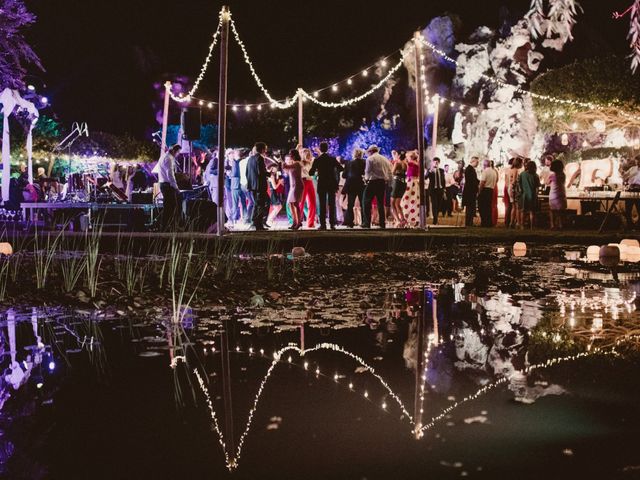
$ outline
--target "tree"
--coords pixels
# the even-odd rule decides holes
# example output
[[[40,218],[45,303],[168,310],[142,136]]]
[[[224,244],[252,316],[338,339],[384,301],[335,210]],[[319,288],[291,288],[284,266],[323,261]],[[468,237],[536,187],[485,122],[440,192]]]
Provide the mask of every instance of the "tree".
[[[638,127],[638,122],[628,115],[621,115],[621,112],[636,112],[640,107],[640,84],[629,70],[626,60],[619,57],[604,57],[583,60],[549,72],[536,78],[531,85],[531,90],[539,94],[553,96],[581,102],[602,105],[601,109],[586,109],[576,105],[561,105],[543,100],[536,99],[534,104],[540,127],[548,131],[582,131],[592,129],[595,121],[603,121],[608,128],[621,128]]]
[[[24,77],[27,65],[31,64],[43,70],[39,57],[26,40],[23,31],[35,22],[36,16],[28,11],[22,0],[0,0],[0,91],[7,88],[20,90],[24,88]]]

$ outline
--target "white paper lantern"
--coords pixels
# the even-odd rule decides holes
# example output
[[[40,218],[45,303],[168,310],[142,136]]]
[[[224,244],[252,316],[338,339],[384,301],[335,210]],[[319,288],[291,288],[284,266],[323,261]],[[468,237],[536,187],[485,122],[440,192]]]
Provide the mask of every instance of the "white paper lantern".
[[[586,254],[587,260],[589,262],[596,262],[599,260],[600,248],[600,247],[596,245],[593,245],[588,247]]]
[[[634,239],[623,239],[620,243],[620,245],[624,245],[630,247],[640,247],[640,243],[638,240]]]
[[[527,247],[526,243],[522,242],[515,242],[513,246],[513,252],[514,256],[518,257],[522,257],[526,256],[527,251]]]
[[[626,254],[625,254],[627,262],[636,263],[640,262],[640,246],[627,246],[626,249]]]
[[[13,249],[11,244],[7,242],[1,242],[0,245],[0,255],[4,255],[8,256],[13,254]]]

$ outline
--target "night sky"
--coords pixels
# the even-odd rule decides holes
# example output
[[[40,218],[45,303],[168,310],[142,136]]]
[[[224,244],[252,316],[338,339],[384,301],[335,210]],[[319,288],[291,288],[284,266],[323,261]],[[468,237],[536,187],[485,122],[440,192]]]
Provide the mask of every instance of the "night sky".
[[[167,73],[183,74],[195,77],[205,56],[223,2],[210,0],[157,1],[141,0],[27,0],[28,7],[39,16],[28,35],[47,70],[32,81],[38,86],[44,82],[55,113],[64,125],[74,121],[87,121],[91,129],[145,136],[155,125],[151,104],[155,96],[153,85]],[[331,1],[285,0],[269,1],[239,0],[228,2],[246,46],[266,86],[277,99],[291,95],[299,85],[311,91],[342,79],[401,47],[418,27],[424,27],[432,17],[447,12],[457,13],[463,21],[463,36],[482,24],[495,28],[499,26],[501,6],[508,7],[513,15],[523,15],[530,0],[434,0],[379,2],[368,0]],[[579,17],[575,44],[564,52],[570,57],[587,57],[610,53],[626,54],[628,19],[613,21],[611,11],[626,9],[631,0],[583,0],[585,13]],[[240,49],[231,41],[229,101],[264,101],[242,60]],[[199,95],[215,98],[218,81],[217,54],[199,91]]]

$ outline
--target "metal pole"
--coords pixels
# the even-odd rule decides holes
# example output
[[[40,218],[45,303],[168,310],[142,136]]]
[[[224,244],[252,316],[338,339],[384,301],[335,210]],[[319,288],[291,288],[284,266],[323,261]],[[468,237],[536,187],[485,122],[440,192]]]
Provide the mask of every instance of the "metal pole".
[[[303,146],[304,138],[303,113],[303,100],[304,98],[301,92],[301,89],[298,89],[298,143],[302,149]]]
[[[220,70],[219,93],[219,100],[218,105],[219,109],[218,124],[218,177],[217,220],[217,235],[222,237],[224,229],[224,219],[225,215],[224,208],[224,193],[226,134],[227,94],[228,52],[228,46],[230,15],[229,10],[227,6],[222,6],[222,19],[220,47]]]
[[[423,287],[421,294],[420,303],[420,311],[417,320],[418,324],[417,329],[417,354],[415,378],[414,409],[414,416],[415,426],[414,433],[416,440],[421,437],[422,418],[421,407],[421,400],[420,402],[421,393],[423,370],[424,344],[424,329],[426,310],[426,300],[425,298],[426,292]]]
[[[417,147],[419,159],[419,178],[420,220],[420,229],[426,228],[426,209],[425,186],[425,167],[424,126],[424,101],[422,88],[423,78],[421,44],[420,38],[421,34],[418,30],[414,36],[414,42],[416,74],[416,115],[417,137]]]
[[[164,84],[165,88],[165,92],[163,112],[162,132],[161,137],[161,150],[160,157],[165,153],[167,147],[167,143],[168,115],[169,110],[170,96],[171,83],[172,82],[168,81]]]
[[[221,352],[223,391],[225,414],[225,442],[230,453],[235,454],[234,433],[234,429],[232,405],[231,373],[230,368],[229,352],[228,335],[229,321],[227,321],[221,334]]]
[[[434,95],[434,116],[432,134],[432,153],[431,157],[434,158],[436,155],[437,141],[438,131],[439,113],[440,103],[440,99],[439,95]]]

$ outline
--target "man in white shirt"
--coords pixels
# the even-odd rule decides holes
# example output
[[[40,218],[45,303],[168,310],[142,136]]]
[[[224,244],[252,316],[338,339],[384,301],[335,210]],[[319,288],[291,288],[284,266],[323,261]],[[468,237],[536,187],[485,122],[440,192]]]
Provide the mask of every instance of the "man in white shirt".
[[[480,178],[478,201],[478,205],[481,218],[481,227],[493,227],[492,212],[492,205],[494,189],[496,188],[498,180],[498,175],[496,170],[491,165],[491,160],[485,159],[483,163],[483,169]]]
[[[376,198],[379,217],[380,228],[385,230],[385,208],[384,204],[386,188],[387,183],[391,181],[392,177],[391,165],[388,159],[379,154],[379,147],[373,145],[367,150],[368,154],[366,162],[364,178],[365,178],[366,186],[364,192],[364,205],[363,228],[370,228],[371,224],[371,211],[373,198]]]
[[[180,145],[173,145],[159,161],[156,167],[160,189],[163,197],[163,206],[162,219],[161,223],[163,230],[168,230],[174,227],[179,216],[178,206],[179,200],[179,191],[175,175],[175,156],[179,154],[181,150]]]
[[[240,200],[243,206],[242,210],[243,214],[243,222],[247,224],[251,224],[252,214],[253,216],[254,201],[253,194],[248,190],[247,169],[247,163],[252,152],[243,152],[244,157],[239,162],[240,184]]]

